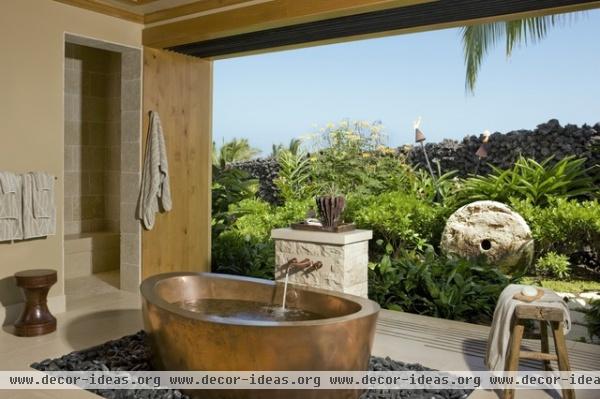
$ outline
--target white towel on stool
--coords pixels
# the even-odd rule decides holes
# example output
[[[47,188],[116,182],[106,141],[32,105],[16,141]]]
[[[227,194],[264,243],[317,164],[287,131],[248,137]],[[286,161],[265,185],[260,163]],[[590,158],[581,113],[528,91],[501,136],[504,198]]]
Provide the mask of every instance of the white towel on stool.
[[[22,219],[21,177],[11,172],[0,172],[0,241],[9,241],[23,238]]]
[[[23,238],[27,239],[46,236],[55,234],[56,230],[56,210],[54,204],[54,188],[53,177],[42,173],[36,172],[22,175],[23,183]],[[48,178],[52,179],[51,185],[42,184],[36,185],[36,174],[40,175],[41,182]],[[39,209],[35,211],[36,203]]]
[[[172,210],[172,203],[169,184],[169,178],[167,154],[164,136],[159,115],[155,112],[151,111],[150,116],[150,121],[141,182],[140,194],[138,204],[138,219],[142,220],[146,229],[152,229],[155,221],[155,214],[161,210],[166,212]]]
[[[502,371],[505,367],[505,361],[510,340],[511,328],[511,323],[516,305],[533,306],[540,305],[562,309],[565,315],[564,330],[565,334],[569,333],[571,326],[571,320],[568,306],[565,301],[552,290],[544,288],[535,287],[544,291],[544,295],[539,299],[530,303],[525,302],[513,299],[514,295],[522,291],[525,285],[511,284],[503,290],[498,300],[495,310],[488,340],[485,361],[487,368],[491,371]]]

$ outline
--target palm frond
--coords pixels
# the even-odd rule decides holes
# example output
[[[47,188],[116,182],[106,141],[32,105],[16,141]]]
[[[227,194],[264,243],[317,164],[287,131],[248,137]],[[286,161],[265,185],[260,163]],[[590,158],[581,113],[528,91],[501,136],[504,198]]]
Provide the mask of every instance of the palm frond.
[[[473,94],[477,78],[483,61],[488,52],[494,48],[500,40],[504,38],[506,55],[510,57],[515,47],[523,44],[526,45],[530,42],[535,43],[545,38],[549,28],[561,23],[571,23],[576,19],[577,13],[543,16],[507,21],[502,21],[485,24],[466,26],[461,29],[465,65],[466,69],[465,88],[467,92]]]

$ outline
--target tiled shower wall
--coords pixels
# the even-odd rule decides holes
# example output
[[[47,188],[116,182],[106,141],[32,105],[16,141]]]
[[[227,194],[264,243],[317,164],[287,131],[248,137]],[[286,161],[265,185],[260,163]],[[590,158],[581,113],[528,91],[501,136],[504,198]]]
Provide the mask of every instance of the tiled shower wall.
[[[126,47],[93,39],[66,34],[65,97],[65,230],[68,235],[71,221],[67,221],[69,209],[68,197],[82,198],[85,191],[80,183],[86,178],[76,180],[73,175],[77,175],[77,157],[67,160],[69,146],[85,146],[89,141],[90,137],[84,121],[85,111],[77,109],[77,94],[84,104],[87,96],[83,93],[91,93],[91,97],[102,90],[93,84],[93,74],[90,87],[84,78],[85,66],[81,78],[77,78],[80,62],[84,65],[87,57],[100,57],[110,61],[100,61],[93,69],[103,69],[89,72],[107,75],[108,81],[106,96],[99,96],[105,99],[106,109],[103,109],[103,101],[92,101],[101,112],[106,112],[106,131],[108,139],[104,146],[104,170],[105,174],[104,187],[104,210],[96,210],[97,214],[104,213],[99,226],[118,234],[119,248],[120,289],[137,292],[141,281],[141,228],[140,221],[136,219],[136,208],[139,191],[141,172],[141,50],[136,48]],[[87,228],[87,223],[74,223],[71,232],[77,232],[80,225]],[[83,116],[78,123],[71,123],[76,116],[78,110]],[[81,89],[74,89],[72,85],[76,86],[80,82]],[[70,78],[69,74],[74,71],[75,78]],[[74,211],[71,216],[79,216]],[[76,107],[72,111],[69,107]]]
[[[121,120],[121,54],[80,45],[67,43],[65,49],[65,229],[65,235],[103,231],[119,232],[120,226]]]
[[[141,280],[141,223],[136,217],[137,203],[141,177],[141,118],[141,51],[134,49],[122,51],[122,86],[121,107],[122,111],[121,120],[122,125],[121,134],[121,183],[120,224],[121,228],[120,245],[120,289],[138,293]]]

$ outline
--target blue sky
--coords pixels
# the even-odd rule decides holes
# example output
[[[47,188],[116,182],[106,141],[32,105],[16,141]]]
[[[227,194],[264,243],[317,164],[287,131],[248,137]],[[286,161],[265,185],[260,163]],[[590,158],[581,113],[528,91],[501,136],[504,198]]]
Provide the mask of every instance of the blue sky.
[[[557,118],[562,123],[595,123],[600,121],[600,9],[580,15],[574,23],[553,28],[544,41],[514,50],[512,58],[505,58],[503,43],[485,58],[474,95],[466,95],[464,88],[464,65],[459,29],[451,29],[366,40],[222,60],[215,62],[213,136],[217,143],[234,138],[248,138],[253,146],[269,154],[273,143],[288,143],[291,138],[309,134],[325,124],[348,118],[355,120],[381,120],[389,137],[390,146],[413,142],[412,122],[418,115],[423,117],[422,128],[430,142],[446,138],[460,139],[469,134],[478,134],[486,129],[503,132],[516,129],[531,128],[551,118]]]

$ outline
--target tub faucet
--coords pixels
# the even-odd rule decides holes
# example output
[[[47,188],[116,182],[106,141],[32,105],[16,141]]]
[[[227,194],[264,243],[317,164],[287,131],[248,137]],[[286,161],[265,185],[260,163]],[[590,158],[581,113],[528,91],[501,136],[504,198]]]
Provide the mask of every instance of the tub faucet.
[[[296,258],[291,258],[288,262],[284,264],[281,268],[287,272],[292,273],[302,271],[306,274],[316,270],[320,269],[323,265],[321,261],[313,262],[307,258],[299,262]]]

